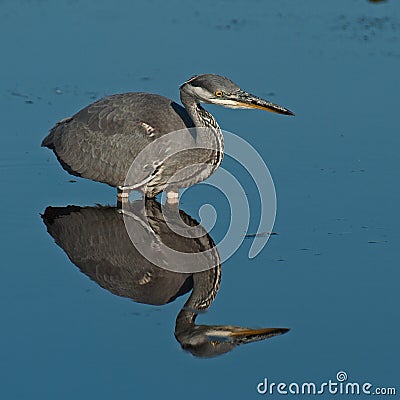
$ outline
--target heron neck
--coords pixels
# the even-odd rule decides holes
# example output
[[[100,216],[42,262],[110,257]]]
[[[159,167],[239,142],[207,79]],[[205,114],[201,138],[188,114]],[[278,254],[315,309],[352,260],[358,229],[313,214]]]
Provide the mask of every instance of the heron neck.
[[[197,128],[205,128],[200,136],[207,145],[207,149],[212,149],[212,158],[210,162],[216,170],[222,161],[224,148],[224,142],[221,130],[217,122],[211,113],[210,113],[203,108],[198,101],[188,94],[181,90],[180,95],[181,101],[193,122]]]
[[[198,313],[206,311],[214,300],[219,290],[221,277],[221,266],[217,265],[216,267],[202,272],[196,273],[193,276],[193,289],[191,295],[178,315],[176,321],[176,332],[182,331],[193,326]]]
[[[201,106],[199,102],[194,99],[193,97],[182,91],[180,93],[181,101],[187,111],[193,122],[196,127],[202,127],[211,128],[216,131],[220,132],[220,128],[217,122],[211,113],[210,113]]]

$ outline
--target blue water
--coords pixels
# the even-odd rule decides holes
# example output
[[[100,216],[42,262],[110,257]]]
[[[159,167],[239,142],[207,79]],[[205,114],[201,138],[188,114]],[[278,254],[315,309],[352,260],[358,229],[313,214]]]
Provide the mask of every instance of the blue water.
[[[400,390],[398,367],[399,300],[397,259],[399,186],[398,151],[400,143],[398,116],[400,53],[400,4],[396,1],[375,3],[364,0],[263,2],[259,1],[143,2],[0,0],[0,104],[2,127],[0,154],[2,274],[2,312],[0,372],[0,394],[3,399],[168,398],[259,398],[255,386],[266,377],[272,382],[321,382],[336,378],[337,371],[346,371],[350,381],[369,381],[376,387],[396,387]],[[238,134],[255,147],[266,162],[275,182],[278,204],[275,232],[260,255],[251,261],[247,256],[252,239],[245,239],[241,248],[223,266],[221,289],[208,312],[199,316],[197,323],[263,327],[291,327],[290,333],[256,343],[243,345],[220,357],[200,359],[182,350],[174,335],[175,318],[188,296],[161,307],[136,303],[107,292],[80,272],[48,234],[40,216],[48,206],[115,204],[115,191],[108,186],[68,176],[48,149],[40,148],[40,142],[54,123],[106,94],[130,91],[150,91],[179,100],[178,86],[188,78],[197,73],[216,73],[228,76],[246,90],[288,107],[296,113],[294,119],[258,111],[244,111],[208,106],[223,128]],[[209,200],[208,188],[192,188],[182,200],[182,209],[196,218],[200,205]],[[213,197],[220,220],[211,233],[215,241],[226,227],[225,199]],[[250,196],[250,206],[258,203]]]

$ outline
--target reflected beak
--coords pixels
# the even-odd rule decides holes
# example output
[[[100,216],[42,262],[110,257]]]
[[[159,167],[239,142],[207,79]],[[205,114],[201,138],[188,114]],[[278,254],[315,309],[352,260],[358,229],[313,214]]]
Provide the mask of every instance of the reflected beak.
[[[250,94],[244,91],[240,91],[229,95],[229,96],[225,105],[228,107],[237,108],[253,108],[265,110],[276,113],[281,114],[294,116],[295,114],[289,110],[279,105],[273,103],[269,101]]]
[[[244,328],[240,328],[231,332],[231,337],[238,337],[244,339],[250,340],[253,338],[264,339],[280,335],[285,333],[290,330],[287,328],[266,328],[256,329]]]
[[[254,329],[241,327],[229,326],[215,326],[210,328],[206,335],[213,339],[211,340],[222,341],[228,341],[239,342],[243,343],[257,341],[281,335],[289,331],[289,328],[264,328]]]

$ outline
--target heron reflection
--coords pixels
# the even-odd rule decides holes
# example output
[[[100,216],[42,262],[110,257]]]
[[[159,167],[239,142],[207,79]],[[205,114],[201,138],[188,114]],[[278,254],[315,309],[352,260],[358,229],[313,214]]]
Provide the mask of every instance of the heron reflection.
[[[139,246],[135,246],[128,234],[120,208],[106,206],[88,207],[69,206],[65,207],[48,207],[42,216],[48,232],[65,252],[71,261],[85,274],[105,289],[116,295],[132,299],[136,302],[152,305],[164,305],[191,291],[190,295],[176,319],[175,336],[182,348],[199,357],[210,357],[219,355],[230,351],[238,345],[261,340],[287,332],[288,328],[267,328],[255,329],[226,325],[197,325],[196,320],[198,314],[207,310],[215,299],[220,286],[222,268],[217,248],[209,234],[191,217],[175,205],[162,205],[154,200],[140,201],[129,203],[127,213],[131,232],[135,237],[135,242],[146,243],[157,254],[157,260],[150,260],[144,256]],[[182,253],[205,254],[204,259],[197,259],[209,265],[202,272],[175,272],[157,265],[163,254],[161,243]],[[186,237],[177,233],[182,224],[196,228],[199,234],[192,237]],[[175,261],[166,253],[164,261],[167,266]]]

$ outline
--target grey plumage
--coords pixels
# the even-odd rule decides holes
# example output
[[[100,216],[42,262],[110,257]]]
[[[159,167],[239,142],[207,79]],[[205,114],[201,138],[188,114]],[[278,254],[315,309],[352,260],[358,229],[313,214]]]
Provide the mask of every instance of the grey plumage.
[[[42,146],[48,147],[54,151],[66,170],[70,173],[114,186],[123,186],[131,164],[141,151],[154,140],[165,134],[175,130],[193,127],[193,124],[185,111],[183,107],[162,96],[144,93],[126,93],[106,97],[88,106],[73,116],[57,124],[43,141]],[[152,112],[150,105],[159,111],[156,113]],[[163,120],[162,115],[169,115],[169,119]],[[148,126],[152,128],[152,135],[149,135]]]
[[[52,149],[65,170],[74,175],[105,183],[123,190],[124,188],[141,190],[149,197],[153,197],[170,186],[175,189],[192,185],[207,178],[221,163],[223,152],[223,139],[219,126],[211,114],[200,106],[200,102],[221,105],[234,108],[259,108],[289,115],[293,115],[289,110],[243,91],[235,84],[227,78],[216,75],[206,74],[191,78],[179,88],[183,107],[169,99],[155,94],[143,93],[128,93],[112,95],[99,100],[86,107],[71,117],[57,123],[42,142],[42,146]],[[133,162],[141,151],[165,135],[180,130],[186,131],[175,137],[171,136],[155,151],[151,151],[136,172],[127,180],[127,174]],[[189,150],[172,155],[160,151],[169,148],[173,141],[181,141]],[[170,178],[183,168],[195,164],[208,164],[209,167],[199,167],[187,171],[176,181],[169,182]],[[196,127],[205,128],[200,141],[192,129]],[[207,143],[208,149],[200,149],[202,142]]]

